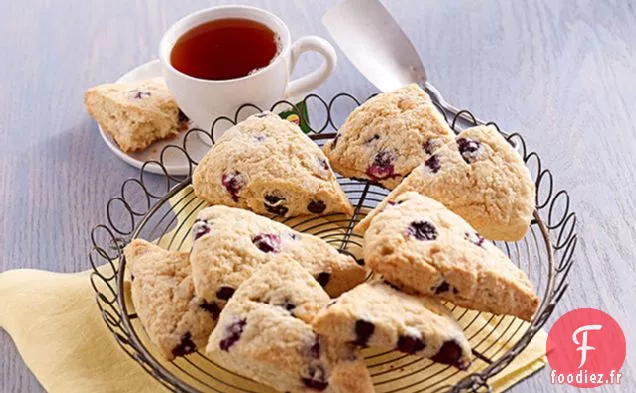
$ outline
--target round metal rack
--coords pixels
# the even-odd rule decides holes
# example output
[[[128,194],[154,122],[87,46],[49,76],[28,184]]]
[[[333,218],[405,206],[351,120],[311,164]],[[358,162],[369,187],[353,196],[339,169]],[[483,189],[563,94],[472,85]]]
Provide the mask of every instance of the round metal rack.
[[[187,148],[194,138],[202,138],[212,145],[218,132],[250,114],[261,111],[256,106],[247,104],[238,109],[234,118],[219,117],[210,130],[189,129],[182,145],[169,145],[162,150],[159,160],[145,163],[138,178],[124,180],[118,195],[109,200],[106,211],[106,223],[95,226],[91,233],[92,248],[89,257],[94,270],[91,280],[104,321],[123,350],[145,370],[170,391],[197,392],[268,392],[272,390],[216,365],[202,353],[197,353],[168,362],[162,359],[150,343],[128,298],[129,287],[127,267],[121,248],[133,238],[139,237],[160,243],[163,247],[174,250],[187,250],[191,221],[206,204],[193,194],[190,177],[183,178],[170,175],[162,163],[168,155],[180,155],[190,163],[190,175],[201,157],[192,157]],[[534,179],[537,192],[535,213],[529,233],[520,242],[495,242],[513,261],[530,276],[541,299],[540,307],[532,321],[528,323],[510,316],[496,316],[449,306],[466,332],[474,353],[475,362],[468,373],[399,352],[364,349],[363,354],[378,393],[454,392],[490,391],[489,380],[507,366],[524,350],[552,313],[567,287],[567,276],[573,264],[573,254],[577,241],[575,229],[576,220],[567,191],[555,189],[552,172],[544,168],[538,154],[528,149],[522,135],[502,133],[524,159]],[[297,230],[315,234],[342,251],[357,255],[363,239],[351,229],[364,215],[387,195],[388,191],[376,185],[361,181],[339,177],[339,182],[355,207],[355,213],[351,219],[338,214],[282,220]],[[298,106],[283,100],[270,107],[273,112],[294,111],[311,127],[310,137],[320,145],[334,136],[339,124],[360,101],[348,93],[339,93],[328,101],[315,94],[307,95]],[[478,123],[468,110],[452,114],[434,102],[455,132]],[[164,174],[163,178],[143,171],[149,165],[159,166]],[[310,117],[306,118],[304,107],[309,108]],[[454,385],[448,384],[450,379],[460,381]]]

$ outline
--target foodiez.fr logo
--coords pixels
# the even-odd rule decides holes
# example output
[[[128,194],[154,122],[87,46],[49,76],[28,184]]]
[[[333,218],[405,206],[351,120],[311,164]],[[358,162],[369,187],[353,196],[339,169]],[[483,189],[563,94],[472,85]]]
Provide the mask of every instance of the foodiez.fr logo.
[[[626,355],[626,343],[624,333],[616,321],[609,315],[599,310],[591,308],[581,308],[568,312],[556,321],[548,335],[546,351],[548,360],[551,367],[550,380],[551,384],[566,384],[577,387],[587,388],[600,386],[604,384],[620,384],[622,376],[620,371]]]

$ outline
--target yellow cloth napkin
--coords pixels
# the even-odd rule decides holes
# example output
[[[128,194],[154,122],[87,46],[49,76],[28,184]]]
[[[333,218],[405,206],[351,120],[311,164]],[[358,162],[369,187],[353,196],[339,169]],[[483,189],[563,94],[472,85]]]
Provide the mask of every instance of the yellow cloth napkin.
[[[121,350],[103,321],[95,300],[95,294],[89,280],[89,272],[74,274],[64,274],[33,270],[12,270],[0,274],[0,326],[8,332],[27,365],[48,392],[82,393],[87,392],[150,392],[161,391],[161,387]]]
[[[95,294],[89,279],[90,272],[71,274],[54,273],[35,270],[12,270],[0,274],[0,327],[6,330],[14,341],[25,362],[47,391],[53,393],[98,393],[107,392],[138,393],[164,391],[164,388],[123,352],[106,326],[95,301]],[[495,393],[503,391],[539,370],[546,364],[545,352],[546,334],[541,331],[535,337],[525,351],[500,373],[489,381]],[[477,316],[471,326],[487,326],[478,332],[470,329],[466,332],[473,342],[484,340],[479,348],[487,348],[497,339],[514,343],[526,329],[518,325],[525,322],[516,321],[514,330],[498,328],[499,316],[487,321],[484,316]],[[179,222],[175,229],[188,231],[195,216],[180,209]],[[170,203],[188,205],[188,200],[195,197],[189,187],[173,197]],[[466,373],[452,373],[443,383],[451,385],[459,381]],[[159,245],[168,246],[168,240],[173,234],[169,234],[158,240]],[[470,371],[484,367],[484,363],[476,360]],[[390,376],[386,373],[376,378],[377,383]],[[113,272],[110,266],[103,266],[104,271],[107,275]],[[322,220],[323,235],[328,221]],[[187,241],[183,246],[185,250],[190,247]],[[472,315],[465,315],[466,320],[472,320]],[[182,362],[181,367],[188,367],[187,363]],[[485,356],[494,355],[486,351]],[[383,384],[383,389],[387,388],[389,384]],[[493,345],[493,353],[498,345]]]

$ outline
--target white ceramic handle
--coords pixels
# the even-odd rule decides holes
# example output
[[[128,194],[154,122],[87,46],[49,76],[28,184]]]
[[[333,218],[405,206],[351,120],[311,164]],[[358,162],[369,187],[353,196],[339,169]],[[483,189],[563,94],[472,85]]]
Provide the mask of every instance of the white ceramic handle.
[[[291,47],[290,74],[292,73],[301,54],[310,51],[316,51],[323,57],[323,61],[320,67],[309,74],[294,80],[289,83],[285,96],[287,99],[312,91],[322,84],[331,74],[336,66],[337,58],[335,50],[332,45],[322,38],[315,36],[305,36],[295,41]]]

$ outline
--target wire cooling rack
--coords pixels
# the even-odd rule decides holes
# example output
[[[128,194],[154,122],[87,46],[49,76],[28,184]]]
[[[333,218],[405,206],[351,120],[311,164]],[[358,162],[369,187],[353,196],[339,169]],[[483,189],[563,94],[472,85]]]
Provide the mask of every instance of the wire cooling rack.
[[[200,352],[169,362],[163,360],[149,341],[128,298],[128,274],[122,248],[130,240],[137,237],[160,242],[163,247],[174,250],[189,250],[190,221],[206,204],[192,193],[190,177],[176,177],[169,174],[163,164],[166,155],[181,155],[190,165],[190,175],[201,157],[193,157],[187,149],[193,138],[202,138],[212,145],[219,132],[260,109],[247,103],[239,108],[233,118],[221,117],[216,120],[210,130],[192,129],[188,131],[182,145],[169,145],[162,149],[159,160],[145,163],[138,178],[130,178],[123,182],[118,196],[111,198],[107,205],[107,223],[98,225],[91,232],[92,249],[88,257],[94,269],[91,280],[104,321],[123,350],[146,371],[170,391],[239,393],[272,391],[267,388],[218,366]],[[487,392],[491,390],[489,381],[516,358],[545,323],[567,288],[567,276],[573,264],[573,254],[577,241],[575,229],[576,220],[567,191],[555,189],[552,173],[543,167],[538,154],[529,150],[520,134],[502,133],[523,158],[533,177],[537,191],[534,216],[529,233],[520,242],[495,242],[529,276],[542,300],[531,324],[510,316],[496,316],[449,306],[466,332],[473,350],[474,361],[469,373],[398,352],[365,349],[363,353],[377,392]],[[361,247],[362,238],[351,230],[368,209],[372,208],[388,194],[387,190],[367,182],[338,177],[339,182],[356,208],[353,218],[336,215],[282,220],[295,229],[317,235],[341,251],[355,254]],[[307,95],[302,102],[309,112],[310,137],[320,145],[334,136],[339,124],[360,101],[349,93],[339,93],[328,101],[315,94]],[[480,122],[469,111],[449,112],[434,102],[455,133]],[[304,112],[288,101],[281,101],[269,108],[274,112],[294,111],[303,116]],[[158,166],[166,176],[149,175],[145,170],[148,165]],[[449,384],[448,380],[459,380],[454,384]]]

